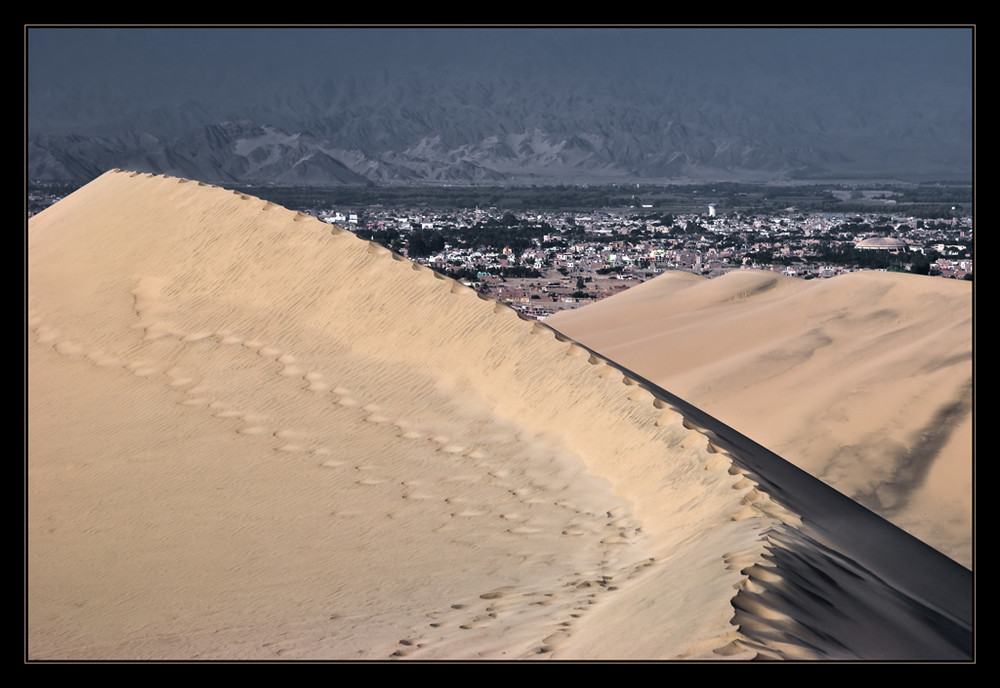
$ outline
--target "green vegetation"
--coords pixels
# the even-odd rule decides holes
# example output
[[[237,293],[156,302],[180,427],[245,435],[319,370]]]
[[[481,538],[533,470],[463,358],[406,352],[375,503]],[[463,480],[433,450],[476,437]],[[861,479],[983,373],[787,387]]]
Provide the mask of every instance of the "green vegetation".
[[[700,184],[652,185],[563,185],[523,187],[435,186],[406,187],[352,186],[329,188],[262,186],[236,189],[297,210],[338,207],[367,208],[377,207],[440,210],[463,208],[497,209],[518,212],[529,210],[587,212],[597,209],[634,209],[639,217],[646,218],[651,225],[671,226],[674,214],[705,213],[709,203],[715,204],[717,213],[772,213],[795,207],[799,212],[869,213],[882,207],[894,213],[930,218],[970,214],[973,195],[972,185],[959,183],[909,184],[887,182],[850,185],[831,183],[796,184],[792,185],[723,182]]]
[[[898,253],[885,251],[859,249],[849,244],[843,244],[835,247],[827,246],[817,253],[817,260],[833,265],[855,266],[865,269],[881,269],[906,271],[908,266],[912,264],[911,271],[920,274],[928,274],[932,263],[941,256],[932,250],[925,253],[902,252]]]
[[[390,207],[423,208],[436,210],[454,208],[499,208],[519,211],[530,209],[585,211],[607,207],[629,207],[632,193],[615,186],[597,187],[558,186],[530,187],[453,187],[431,186],[409,187],[361,187],[349,186],[323,189],[312,188],[267,186],[263,187],[245,187],[240,190],[291,208],[336,207]]]
[[[399,187],[391,186],[294,187],[241,185],[234,188],[291,209],[305,211],[338,207],[350,207],[360,210],[371,207],[440,210],[464,208],[585,212],[601,209],[632,208],[652,225],[669,226],[673,224],[673,214],[705,213],[709,203],[715,204],[717,213],[767,213],[786,210],[790,205],[802,212],[869,213],[881,206],[894,213],[926,218],[970,215],[973,199],[973,185],[953,182],[927,184],[877,183],[873,182],[848,185],[835,183],[771,184],[720,182],[699,184],[657,184],[561,185],[524,187],[436,186]],[[37,210],[74,190],[74,185],[29,184],[29,204]]]

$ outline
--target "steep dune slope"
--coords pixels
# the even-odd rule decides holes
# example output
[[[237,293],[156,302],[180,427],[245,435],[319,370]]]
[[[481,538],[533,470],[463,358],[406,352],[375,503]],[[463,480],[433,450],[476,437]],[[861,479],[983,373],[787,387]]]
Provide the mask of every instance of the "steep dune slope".
[[[555,315],[548,323],[687,400],[968,566],[972,565],[972,299],[970,283],[895,273],[857,272],[826,280],[802,281],[767,272],[739,271],[711,280],[680,273],[667,274],[614,297],[579,310]]]
[[[32,219],[28,237],[28,656],[33,659],[468,658],[968,657],[972,592],[968,572],[806,476],[793,473],[774,484],[762,474],[785,463],[662,391],[550,330],[352,234],[254,198],[184,180],[112,171]],[[934,580],[908,580],[866,546],[852,552],[824,513],[814,520],[788,495],[813,490],[846,523],[865,522]],[[819,587],[808,597],[856,603],[831,626],[828,618],[806,619],[788,591],[805,590],[803,580]],[[821,572],[835,559],[857,584],[848,586]],[[857,636],[855,621],[876,637]]]

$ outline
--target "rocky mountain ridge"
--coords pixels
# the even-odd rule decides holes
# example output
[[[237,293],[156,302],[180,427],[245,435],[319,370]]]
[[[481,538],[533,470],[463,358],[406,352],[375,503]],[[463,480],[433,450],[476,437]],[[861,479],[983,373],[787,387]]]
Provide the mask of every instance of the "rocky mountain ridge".
[[[971,168],[971,127],[955,126],[957,106],[944,97],[927,97],[921,107],[902,113],[876,91],[863,99],[845,99],[838,90],[815,87],[805,90],[760,82],[744,89],[703,86],[697,82],[649,84],[636,79],[546,82],[504,77],[451,78],[426,74],[404,79],[332,79],[271,92],[255,100],[244,94],[215,105],[191,101],[146,108],[116,95],[55,93],[36,88],[37,107],[29,99],[28,172],[29,180],[86,182],[113,167],[194,178],[213,183],[262,183],[328,186],[346,184],[527,184],[705,180],[777,180],[876,176],[951,178]]]

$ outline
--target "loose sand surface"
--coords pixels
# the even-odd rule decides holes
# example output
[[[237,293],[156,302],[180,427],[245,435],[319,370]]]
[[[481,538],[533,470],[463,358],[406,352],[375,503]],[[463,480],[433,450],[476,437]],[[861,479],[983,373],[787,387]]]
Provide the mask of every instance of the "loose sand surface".
[[[271,660],[912,658],[965,660],[972,655],[971,572],[680,401],[547,327],[340,229],[252,197],[182,179],[112,171],[31,219],[28,233],[26,551],[26,657],[30,660]],[[947,381],[940,398],[953,399],[962,382]],[[710,385],[721,368],[699,372]],[[841,400],[838,413],[857,413]]]
[[[805,281],[760,271],[739,271],[711,280],[684,273],[670,273],[603,301],[551,317],[547,323],[671,391],[851,497],[965,565],[972,567],[973,499],[973,443],[972,286],[969,282],[896,273],[864,271],[822,280]]]

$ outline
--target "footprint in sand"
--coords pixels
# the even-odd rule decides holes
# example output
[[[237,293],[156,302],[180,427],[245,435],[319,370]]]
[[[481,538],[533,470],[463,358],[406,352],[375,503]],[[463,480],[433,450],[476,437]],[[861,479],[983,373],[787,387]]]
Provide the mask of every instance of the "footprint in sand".
[[[318,393],[326,392],[330,389],[330,385],[324,380],[322,373],[310,372],[303,376],[305,380],[308,384],[306,388],[307,390]]]
[[[62,355],[73,356],[85,355],[85,348],[75,342],[69,341],[60,341],[55,344],[55,350]]]
[[[98,350],[87,353],[87,357],[96,365],[103,368],[123,367],[121,360],[108,355],[102,351]]]
[[[281,351],[273,347],[264,345],[260,347],[257,351],[258,355],[264,358],[277,360],[281,355]]]
[[[222,344],[231,345],[245,345],[243,338],[227,330],[223,330],[215,333],[215,335]]]
[[[305,377],[305,371],[296,365],[296,359],[290,355],[286,354],[278,356],[276,360],[282,367],[278,374],[289,377]]]
[[[159,368],[154,365],[146,361],[139,361],[131,363],[126,366],[132,373],[138,377],[151,377],[161,372]]]
[[[270,433],[270,429],[268,427],[261,425],[248,425],[237,429],[238,434],[257,436],[266,435]]]

